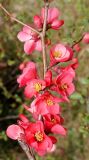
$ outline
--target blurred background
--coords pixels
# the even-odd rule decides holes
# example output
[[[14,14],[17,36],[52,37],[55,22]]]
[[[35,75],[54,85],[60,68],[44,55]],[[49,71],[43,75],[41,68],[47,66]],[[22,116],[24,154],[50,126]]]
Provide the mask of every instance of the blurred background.
[[[16,123],[19,113],[29,114],[23,109],[22,104],[25,100],[22,93],[22,89],[18,89],[18,85],[16,79],[20,72],[19,71],[18,67],[21,62],[35,59],[39,66],[42,66],[41,62],[42,60],[40,54],[36,53],[33,54],[29,57],[24,54],[23,48],[23,44],[18,41],[17,37],[17,33],[21,30],[22,26],[21,26],[15,22],[11,21],[5,15],[0,8],[0,160],[25,160],[27,159],[21,148],[19,147],[18,143],[7,138],[5,131],[8,126],[13,123]],[[89,45],[81,44],[81,51],[75,53],[79,60],[79,68],[77,69],[75,83],[76,87],[76,91],[71,97],[70,104],[63,104],[62,108],[63,112],[63,116],[65,119],[65,125],[68,130],[68,135],[64,138],[58,135],[58,145],[56,151],[52,154],[47,155],[43,158],[39,158],[37,155],[37,160],[80,160],[89,160]],[[55,0],[51,5],[59,8],[61,12],[61,19],[64,19],[65,24],[58,32],[54,31],[49,31],[48,35],[52,40],[52,44],[60,41],[65,43],[65,42],[71,45],[74,43],[73,41],[79,40],[84,32],[89,31],[89,0]],[[38,13],[39,15],[40,10],[43,5],[43,0],[0,0],[0,2],[15,16],[20,20],[28,24],[32,22],[34,14]]]

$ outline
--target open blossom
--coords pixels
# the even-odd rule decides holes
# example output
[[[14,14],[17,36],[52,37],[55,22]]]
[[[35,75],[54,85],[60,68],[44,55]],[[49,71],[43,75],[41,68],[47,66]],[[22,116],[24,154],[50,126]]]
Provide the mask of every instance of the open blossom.
[[[24,115],[20,115],[20,117],[22,120],[21,122],[21,119],[18,123],[18,125],[14,125],[16,124],[11,125],[8,127],[6,132],[8,137],[14,140],[20,140],[26,143],[27,143],[28,146],[34,148],[35,151],[41,156],[42,156],[48,152],[50,152],[53,146],[53,136],[52,138],[46,135],[44,130],[44,126],[42,122],[40,121],[38,121],[33,123],[28,121],[28,120]]]
[[[47,133],[51,133],[52,132],[53,133],[60,134],[64,136],[66,135],[66,129],[62,126],[63,120],[63,118],[58,115],[54,114],[56,115],[46,114],[48,115],[44,115],[43,117],[45,129]]]
[[[51,140],[51,138],[50,138],[46,135],[44,131],[44,127],[42,121],[38,121],[35,123],[30,123],[28,127],[25,131],[26,140],[27,144],[33,148],[34,148],[35,151],[41,156],[43,156],[44,155],[52,149],[53,144]]]
[[[32,113],[34,118],[37,119],[39,115],[44,115],[49,113],[52,114],[59,114],[61,111],[61,109],[58,103],[61,102],[63,102],[63,100],[59,98],[54,96],[50,93],[47,91],[45,93],[39,96],[32,102],[30,107],[28,107],[25,105],[24,104],[25,109]]]
[[[60,13],[58,9],[54,7],[55,8],[49,8],[48,12],[47,23],[47,28],[51,28],[55,30],[59,29],[64,23],[64,22],[65,21],[61,20],[58,19],[60,15]],[[44,20],[45,10],[43,7],[41,11],[41,14],[42,24]]]
[[[59,44],[54,45],[51,49],[50,52],[50,65],[53,65],[58,62],[65,62],[71,60],[73,56],[73,52],[71,48],[67,46],[63,46],[65,45],[59,43]]]
[[[37,33],[33,32],[29,27],[25,26],[24,26],[22,30],[22,31],[19,32],[17,36],[20,41],[23,42],[24,42],[24,49],[25,53],[30,54],[35,50],[39,51],[43,50],[42,49],[41,41]]]
[[[44,80],[36,79],[32,79],[27,85],[25,88],[25,89],[24,93],[27,98],[33,98],[31,97],[35,96],[46,87],[46,84]]]
[[[17,82],[19,83],[19,87],[23,87],[24,86],[29,82],[30,82],[30,80],[37,78],[37,72],[35,63],[30,61],[31,62],[28,62],[24,68],[23,67],[22,73],[19,77],[18,75]]]
[[[87,44],[89,43],[89,32],[85,33],[85,34],[82,41]]]
[[[65,23],[63,22],[65,21],[61,20],[58,19],[60,15],[60,13],[58,9],[54,7],[55,8],[49,8],[48,10],[47,25],[47,29],[51,29],[49,28],[56,30],[57,30]],[[40,17],[39,15],[34,16],[34,26],[35,24],[38,29],[42,29],[44,20],[45,10],[46,9],[42,8]]]
[[[67,99],[68,96],[72,94],[75,90],[74,84],[72,82],[74,77],[73,73],[63,72],[65,73],[60,74],[62,75],[57,76],[55,83],[56,85],[55,90],[61,95]]]

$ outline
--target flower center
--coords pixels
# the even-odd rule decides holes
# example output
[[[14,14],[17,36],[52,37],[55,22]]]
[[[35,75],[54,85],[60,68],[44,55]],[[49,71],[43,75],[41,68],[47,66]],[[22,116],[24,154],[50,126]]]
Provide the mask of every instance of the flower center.
[[[65,84],[61,85],[61,89],[64,90],[65,90],[69,87],[68,86],[65,82]]]
[[[60,58],[62,55],[61,51],[55,51],[53,54],[55,58]]]
[[[47,101],[46,102],[48,106],[52,106],[53,105],[53,101],[51,99],[47,99]]]
[[[35,133],[35,137],[38,142],[41,142],[43,139],[43,133],[42,133],[39,131]]]
[[[35,83],[34,87],[37,92],[40,92],[38,91],[42,90],[42,85],[39,83]]]
[[[54,118],[52,119],[51,120],[52,123],[56,123],[56,121]]]

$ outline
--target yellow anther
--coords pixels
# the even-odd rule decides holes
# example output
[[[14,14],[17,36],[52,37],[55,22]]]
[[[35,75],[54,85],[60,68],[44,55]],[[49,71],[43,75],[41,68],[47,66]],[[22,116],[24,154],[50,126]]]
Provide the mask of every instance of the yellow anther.
[[[64,90],[65,90],[69,87],[68,86],[65,82],[65,84],[61,85],[61,89]]]
[[[56,123],[56,121],[54,118],[52,119],[51,120],[52,123]]]
[[[42,90],[42,85],[39,83],[35,83],[34,87],[37,92],[40,92],[38,91]]]
[[[62,55],[63,54],[59,51],[55,51],[53,54],[55,58],[60,58]]]
[[[46,102],[48,106],[52,106],[53,105],[53,101],[51,99],[47,99],[47,101]]]
[[[42,133],[39,131],[35,133],[35,137],[38,142],[41,142],[43,139],[43,133]]]

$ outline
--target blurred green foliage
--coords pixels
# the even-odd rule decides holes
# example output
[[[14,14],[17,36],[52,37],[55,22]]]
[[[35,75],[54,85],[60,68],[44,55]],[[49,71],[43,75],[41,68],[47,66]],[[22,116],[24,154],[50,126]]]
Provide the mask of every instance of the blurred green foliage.
[[[25,112],[23,109],[22,104],[25,100],[22,93],[22,89],[18,89],[18,85],[16,79],[19,73],[18,67],[21,62],[25,60],[25,61],[29,60],[29,57],[25,55],[23,49],[23,45],[17,39],[17,34],[21,27],[20,25],[12,21],[0,10],[0,160],[15,160],[26,159],[26,158],[19,146],[18,148],[17,142],[12,142],[14,141],[8,139],[5,133],[6,128],[9,124],[16,123],[18,114]],[[58,136],[58,140],[59,142],[55,153],[49,155],[43,158],[37,157],[37,160],[43,159],[44,160],[88,160],[89,154],[89,112],[89,53],[89,45],[81,45],[82,49],[80,53],[75,53],[79,60],[79,67],[77,71],[77,75],[75,81],[76,88],[76,92],[71,96],[71,103],[63,105],[63,115],[65,118],[65,125],[68,129],[68,134],[66,138],[62,138]],[[65,25],[57,32],[53,31],[49,31],[48,35],[52,40],[52,44],[61,41],[65,43],[73,44],[73,41],[78,40],[84,32],[89,31],[89,0],[61,0],[63,1],[58,0],[54,0],[52,6],[58,7],[61,11],[61,18],[65,20]],[[0,0],[3,5],[19,19],[28,24],[32,22],[32,18],[36,13],[40,13],[40,9],[43,5],[42,0],[36,0],[38,1],[32,0]],[[34,60],[38,62],[38,65],[42,65],[41,62],[41,57],[38,53],[34,53],[30,58],[30,60],[36,59]]]

